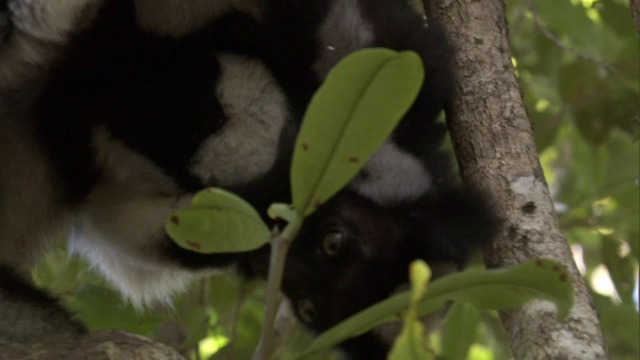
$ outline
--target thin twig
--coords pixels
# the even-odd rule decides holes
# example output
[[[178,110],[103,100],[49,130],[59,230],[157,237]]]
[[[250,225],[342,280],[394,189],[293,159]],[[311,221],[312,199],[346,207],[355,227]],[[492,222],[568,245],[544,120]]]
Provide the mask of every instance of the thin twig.
[[[558,47],[570,53],[579,59],[584,61],[593,63],[606,69],[610,73],[620,75],[620,71],[610,64],[595,58],[570,46],[566,44],[548,29],[540,20],[540,15],[534,3],[534,0],[526,0],[527,8],[531,11],[535,28]]]
[[[275,338],[274,325],[280,302],[280,291],[287,255],[291,242],[295,237],[299,231],[302,224],[301,220],[297,219],[288,224],[283,231],[275,236],[271,242],[271,254],[266,292],[265,312],[261,339],[252,360],[270,360],[274,350]]]

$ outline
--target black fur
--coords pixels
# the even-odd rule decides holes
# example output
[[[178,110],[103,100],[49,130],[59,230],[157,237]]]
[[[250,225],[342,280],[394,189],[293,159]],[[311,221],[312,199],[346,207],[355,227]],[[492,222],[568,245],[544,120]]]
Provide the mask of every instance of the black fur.
[[[9,36],[10,31],[11,27],[10,17],[8,11],[8,5],[7,0],[0,0],[0,49],[4,42],[5,38]]]
[[[125,1],[110,1],[102,8],[94,26],[75,39],[62,64],[55,70],[36,107],[36,118],[40,119],[39,129],[42,140],[53,159],[55,167],[61,171],[67,193],[74,201],[81,201],[100,175],[93,167],[93,151],[90,142],[92,129],[98,124],[106,124],[113,136],[152,160],[180,184],[184,190],[193,191],[202,188],[203,184],[188,173],[187,167],[193,154],[208,135],[217,131],[224,125],[224,113],[215,96],[214,85],[220,75],[215,54],[230,49],[246,47],[253,48],[253,34],[235,39],[234,43],[229,42],[230,32],[235,27],[246,30],[256,27],[244,16],[234,12],[217,22],[205,32],[179,39],[170,38],[144,32],[135,25],[133,3]],[[94,176],[75,176],[90,173]]]
[[[469,191],[452,190],[441,194],[429,194],[414,203],[383,208],[352,192],[344,191],[317,210],[306,222],[298,238],[292,245],[285,269],[283,289],[299,318],[312,330],[321,332],[363,309],[388,297],[408,282],[408,267],[413,260],[421,259],[436,267],[434,271],[438,276],[438,266],[449,265],[459,269],[465,266],[472,251],[493,237],[499,224],[490,202],[485,196]],[[390,345],[371,332],[345,342],[341,347],[354,359],[385,359]],[[323,246],[323,240],[330,232],[340,232],[346,241],[337,254],[327,254]],[[269,255],[265,252],[252,260],[255,271],[265,273]]]

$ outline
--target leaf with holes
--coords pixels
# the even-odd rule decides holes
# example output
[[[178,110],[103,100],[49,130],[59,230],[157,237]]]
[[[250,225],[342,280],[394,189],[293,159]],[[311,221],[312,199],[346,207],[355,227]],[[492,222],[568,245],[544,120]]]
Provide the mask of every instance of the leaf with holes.
[[[333,68],[324,83],[314,96],[307,110],[296,142],[291,172],[293,206],[300,215],[307,216],[349,182],[390,133],[415,100],[423,82],[424,72],[420,57],[414,52],[398,52],[386,49],[366,49],[351,54]]]
[[[491,270],[470,270],[445,276],[430,283],[427,293],[417,305],[417,315],[422,316],[437,310],[446,303],[452,300],[470,304],[480,308],[499,310],[513,308],[535,299],[546,299],[556,305],[559,318],[565,319],[573,303],[573,288],[568,272],[564,266],[551,260],[537,259],[510,268]],[[392,296],[352,316],[320,335],[307,349],[303,357],[323,349],[329,348],[351,337],[364,333],[385,322],[402,320],[398,317],[407,307],[412,297],[411,290]]]
[[[166,232],[178,245],[188,250],[204,254],[244,252],[256,249],[270,241],[270,231],[257,212],[248,202],[233,194],[220,188],[209,188],[198,193],[194,196],[189,207],[172,212],[166,224]]]

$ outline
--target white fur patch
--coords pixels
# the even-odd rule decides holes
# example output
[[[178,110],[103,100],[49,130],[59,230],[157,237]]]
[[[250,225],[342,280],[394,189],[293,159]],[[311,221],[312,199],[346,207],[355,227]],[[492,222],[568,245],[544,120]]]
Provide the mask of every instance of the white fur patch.
[[[122,142],[112,138],[106,128],[100,127],[94,131],[93,147],[96,153],[96,163],[103,173],[102,182],[92,189],[78,216],[77,227],[69,241],[70,250],[84,257],[97,269],[137,308],[157,302],[169,303],[173,295],[184,290],[198,274],[178,267],[160,253],[166,240],[164,225],[171,211],[186,206],[190,199],[190,195],[180,195],[174,182],[152,162],[129,148]]]
[[[41,40],[54,41],[65,41],[69,33],[77,29],[77,23],[81,20],[80,17],[89,4],[100,4],[103,0],[21,0],[9,2],[10,9],[12,13],[12,19],[15,27],[21,31],[34,37]]]
[[[101,237],[92,231],[88,231],[88,233],[76,234],[70,237],[69,246],[71,252],[81,255],[115,287],[119,290],[125,299],[138,309],[159,303],[170,304],[173,296],[185,291],[188,286],[198,275],[194,272],[167,266],[159,266],[146,262],[141,258],[133,257],[125,250],[112,246],[109,240]]]
[[[191,172],[205,183],[214,182],[219,185],[230,186],[246,184],[267,172],[273,165],[276,159],[279,140],[282,129],[285,125],[289,116],[286,98],[276,81],[263,64],[256,60],[236,55],[219,55],[222,73],[216,92],[228,121],[219,132],[210,136],[200,148],[191,168]]]
[[[210,21],[232,10],[238,10],[257,18],[261,16],[260,0],[135,0],[139,27],[143,29],[163,35],[168,35],[178,37],[200,29],[207,25]]]
[[[4,46],[0,50],[0,92],[12,91],[16,87],[22,84],[38,77],[47,69],[48,65],[53,63],[59,56],[60,52],[54,47],[44,44],[36,39],[28,35],[17,32],[11,35],[11,40]]]
[[[414,200],[425,194],[432,182],[432,178],[418,159],[411,154],[399,148],[392,141],[387,141],[378,149],[361,170],[361,175],[355,178],[350,185],[357,192],[381,205],[391,205],[401,202]]]
[[[186,206],[190,200],[190,196],[167,196],[144,194],[124,184],[108,183],[99,184],[91,193],[78,218],[78,227],[68,242],[71,252],[79,254],[85,258],[96,268],[137,308],[157,302],[169,303],[172,295],[184,291],[192,280],[208,272],[204,271],[199,273],[183,269],[160,253],[167,240],[164,229],[165,223],[171,211]]]
[[[79,30],[88,25],[92,21],[97,10],[101,4],[103,0],[17,0],[9,3],[13,21],[16,31],[12,33],[7,43],[2,48],[0,52],[0,91],[11,91],[14,87],[35,79],[39,79],[48,68],[52,64],[61,56],[70,34]]]
[[[319,40],[322,47],[320,57],[313,65],[314,70],[320,79],[324,79],[329,71],[336,63],[349,54],[357,50],[368,47],[372,44],[374,35],[372,26],[365,21],[361,14],[358,1],[356,0],[336,0],[326,19],[321,26],[318,35]]]

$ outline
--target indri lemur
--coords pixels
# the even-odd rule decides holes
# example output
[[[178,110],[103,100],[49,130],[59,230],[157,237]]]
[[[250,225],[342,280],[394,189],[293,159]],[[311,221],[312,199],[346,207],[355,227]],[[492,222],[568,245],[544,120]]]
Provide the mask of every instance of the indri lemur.
[[[321,331],[398,290],[407,282],[408,263],[420,257],[435,266],[463,266],[472,248],[493,236],[496,223],[491,207],[479,192],[460,189],[449,166],[447,154],[440,149],[446,130],[436,119],[452,92],[451,50],[436,23],[427,24],[403,0],[9,0],[10,18],[0,52],[0,338],[25,342],[75,336],[85,331],[54,300],[25,281],[30,268],[52,241],[71,231],[69,248],[89,261],[132,303],[139,306],[156,301],[167,301],[196,277],[233,267],[265,276],[268,248],[248,253],[205,255],[188,252],[175,245],[163,232],[168,213],[187,204],[194,193],[208,186],[220,186],[242,195],[261,212],[274,201],[286,201],[289,195],[288,170],[296,133],[309,100],[332,66],[351,52],[372,46],[417,51],[425,64],[426,79],[418,100],[391,136],[345,189],[309,218],[287,261],[283,289],[299,318],[312,330]],[[375,331],[345,342],[341,347],[355,359],[384,358],[389,344]]]

